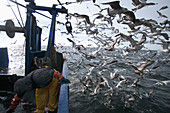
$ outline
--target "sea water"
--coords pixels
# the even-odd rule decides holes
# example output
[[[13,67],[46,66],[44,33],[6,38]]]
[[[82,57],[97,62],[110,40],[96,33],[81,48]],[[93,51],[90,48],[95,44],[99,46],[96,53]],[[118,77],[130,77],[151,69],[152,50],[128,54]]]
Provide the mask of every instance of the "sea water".
[[[130,66],[125,64],[124,62],[127,61],[135,62],[137,64],[143,61],[142,58],[138,58],[139,55],[132,55],[128,57],[122,57],[116,52],[105,53],[108,58],[108,62],[110,57],[116,57],[118,62],[108,65],[105,70],[101,68],[95,68],[92,72],[90,76],[93,82],[94,83],[92,87],[96,86],[98,82],[97,81],[98,77],[100,76],[99,73],[101,70],[102,75],[109,78],[109,74],[108,70],[119,73],[130,81],[123,85],[118,88],[113,88],[111,92],[113,93],[110,96],[104,95],[111,91],[103,85],[96,95],[90,95],[91,91],[83,91],[82,85],[79,80],[88,75],[84,67],[88,69],[90,68],[90,64],[96,65],[100,64],[101,59],[98,58],[89,60],[84,59],[82,65],[78,65],[82,59],[79,55],[71,54],[71,55],[66,52],[73,52],[71,48],[60,48],[59,51],[63,53],[67,58],[69,75],[70,82],[71,81],[69,89],[69,109],[70,113],[170,113],[170,85],[163,86],[155,84],[161,81],[170,80],[170,63],[165,64],[161,66],[154,70],[148,70],[152,68],[150,66],[144,76],[135,87],[130,87],[130,84],[139,76],[134,73],[134,69]],[[24,62],[25,64],[24,57],[25,57],[23,48],[19,46],[14,46],[9,49],[9,60],[10,62],[9,67],[11,71],[8,73],[17,73],[22,76],[24,76]],[[13,95],[9,95],[5,96],[0,96],[0,113],[5,113],[5,111],[8,107],[10,103]],[[166,57],[166,59],[169,59],[169,53],[162,53],[153,58],[152,60],[163,59]],[[17,113],[29,113],[30,111],[24,109],[21,103],[16,110]],[[129,97],[133,97],[136,99],[133,101],[127,101]],[[154,90],[151,96],[146,95],[152,90]],[[89,49],[88,51],[90,55],[90,52],[94,49]],[[146,59],[150,54],[145,54]],[[146,50],[141,52],[146,53]],[[114,83],[118,82],[113,80]],[[92,90],[95,88],[91,88]]]

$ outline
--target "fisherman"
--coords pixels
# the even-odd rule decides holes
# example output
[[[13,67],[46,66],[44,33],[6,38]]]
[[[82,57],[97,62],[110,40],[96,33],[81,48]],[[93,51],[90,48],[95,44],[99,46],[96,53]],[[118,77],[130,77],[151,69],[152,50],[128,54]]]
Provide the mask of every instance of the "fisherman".
[[[8,113],[13,113],[17,106],[20,102],[21,101],[24,94],[32,89],[36,89],[36,109],[35,113],[43,113],[45,112],[45,108],[47,104],[47,100],[49,109],[48,113],[54,113],[58,106],[59,94],[59,90],[60,86],[59,83],[64,82],[70,83],[71,82],[67,79],[65,79],[61,72],[58,71],[53,68],[52,67],[51,59],[48,57],[44,57],[43,59],[42,57],[41,64],[42,68],[38,69],[36,69],[23,78],[20,79],[15,82],[14,87],[14,92],[16,93],[14,97],[11,102],[9,109],[7,112]],[[38,64],[39,66],[41,65],[39,64]]]

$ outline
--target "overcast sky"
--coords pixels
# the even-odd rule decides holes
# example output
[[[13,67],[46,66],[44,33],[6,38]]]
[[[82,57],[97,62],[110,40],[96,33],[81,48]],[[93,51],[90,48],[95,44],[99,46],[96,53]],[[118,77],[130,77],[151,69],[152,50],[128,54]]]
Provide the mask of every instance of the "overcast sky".
[[[159,22],[161,22],[165,20],[165,18],[158,18],[158,15],[156,11],[160,9],[163,6],[167,5],[169,8],[162,11],[161,12],[167,16],[170,17],[170,1],[168,0],[148,0],[148,2],[154,2],[159,4],[154,6],[149,6],[141,9],[136,12],[135,13],[136,17],[139,18],[154,19],[158,21]],[[93,14],[98,11],[98,8],[97,7],[93,5],[92,1],[89,2],[77,3],[71,5],[67,5],[64,7],[68,8],[69,13],[75,13],[86,14],[90,16],[92,18],[94,18]],[[0,25],[5,25],[5,24],[4,20],[11,19],[13,20],[16,26],[20,26],[19,25],[13,13],[12,12],[11,8],[7,6],[8,4],[7,0],[1,0],[0,7]],[[8,38],[5,32],[0,32],[0,47],[4,47],[16,41],[16,44],[24,44],[24,40],[25,38],[22,33],[16,33],[14,38],[12,39]],[[53,3],[54,4],[58,4],[57,0],[35,0],[35,3],[40,6],[46,6],[51,7]],[[51,22],[52,21],[37,14],[36,13],[37,20],[39,20],[40,21],[36,23],[41,27],[47,25],[51,23]],[[131,0],[120,0],[120,5],[129,9],[135,8],[134,7],[132,4]],[[66,39],[67,37],[71,37],[69,36],[67,36],[63,38],[62,36],[56,33],[56,37],[58,38],[56,43],[61,42],[65,43],[70,44]],[[19,8],[21,12],[24,23],[25,23],[26,17],[26,9],[22,7],[19,6]],[[44,28],[43,31],[42,35],[42,39],[44,39],[49,36],[49,29]],[[9,2],[16,14],[18,19],[20,20],[16,4]],[[64,22],[67,20],[63,19],[64,17],[65,19],[65,15],[59,14],[59,17],[57,17],[57,20]],[[96,3],[100,5],[104,2],[114,1],[112,0],[95,0],[97,1]],[[22,4],[25,5],[28,4],[23,0],[18,0],[16,1]],[[81,43],[86,43],[83,40],[87,38],[89,36],[82,36],[82,38]],[[65,2],[76,1],[74,0],[59,0],[64,3]],[[51,16],[48,12],[41,12],[44,14]],[[114,26],[121,30],[117,24],[114,24]],[[109,7],[107,6],[103,6],[102,4],[102,7]],[[57,26],[55,27],[59,27],[63,28],[61,26]],[[42,42],[45,44],[46,44],[46,42]],[[64,26],[63,29],[64,31]]]

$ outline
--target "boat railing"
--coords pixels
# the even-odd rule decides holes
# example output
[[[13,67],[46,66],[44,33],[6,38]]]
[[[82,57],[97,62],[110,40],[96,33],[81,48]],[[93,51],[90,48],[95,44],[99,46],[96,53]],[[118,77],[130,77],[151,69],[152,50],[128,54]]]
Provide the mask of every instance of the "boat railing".
[[[59,100],[58,109],[58,113],[69,113],[69,84],[67,83],[63,83],[65,82],[61,83],[60,91]],[[68,72],[67,61],[64,61],[63,67],[63,71],[61,72],[63,72],[63,76],[68,79]]]

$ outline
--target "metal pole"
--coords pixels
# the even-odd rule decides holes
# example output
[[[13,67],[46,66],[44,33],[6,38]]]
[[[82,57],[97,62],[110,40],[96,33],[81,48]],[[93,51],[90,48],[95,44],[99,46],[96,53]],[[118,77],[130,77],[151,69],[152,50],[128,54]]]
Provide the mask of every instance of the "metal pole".
[[[57,10],[53,10],[50,12],[52,15],[52,19],[50,31],[49,36],[48,44],[47,48],[47,52],[46,56],[49,57],[49,54],[50,48],[53,44],[54,46],[55,36],[55,24],[56,20]],[[55,8],[55,6],[52,7]]]
[[[24,33],[24,32],[23,28],[19,27],[11,27],[10,30],[14,32],[23,33]],[[0,31],[6,31],[7,30],[5,26],[1,25],[0,26]]]
[[[32,23],[32,11],[28,9],[27,10],[27,15],[26,30],[26,41],[25,56],[25,75],[27,75],[30,71],[30,62],[31,64],[30,57],[30,53],[31,41],[31,37],[32,31],[31,33]]]

